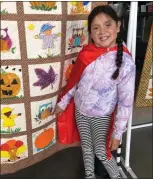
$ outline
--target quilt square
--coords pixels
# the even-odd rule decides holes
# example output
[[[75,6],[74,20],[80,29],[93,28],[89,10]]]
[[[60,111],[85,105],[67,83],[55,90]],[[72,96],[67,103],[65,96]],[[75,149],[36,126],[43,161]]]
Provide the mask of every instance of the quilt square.
[[[9,2],[1,1],[0,3],[0,7],[1,11],[0,9],[0,14],[16,14],[17,13],[16,2]]]
[[[76,58],[71,58],[73,59],[69,59],[65,61],[64,65],[63,76],[62,83],[62,87],[66,86],[67,82],[69,78],[74,65],[76,60]]]
[[[51,1],[31,1],[29,2],[23,2],[24,4],[24,13],[27,14],[61,14],[62,12],[61,2]]]
[[[0,32],[1,39],[0,37],[0,44],[1,60],[2,60],[13,59],[11,60],[21,59],[20,52],[19,41],[18,26],[16,21],[3,21],[2,19],[1,23]]]
[[[15,163],[28,157],[28,150],[27,141],[27,137],[26,135],[22,135],[22,136],[10,138],[1,138],[0,145],[0,152],[1,160],[1,164]]]
[[[89,14],[91,10],[91,2],[87,1],[74,1],[72,2],[68,2],[67,8],[68,14],[69,15],[75,15],[80,14],[78,15],[83,14]]]
[[[58,56],[61,54],[61,22],[59,21],[49,21],[51,22],[43,21],[26,21],[25,24],[26,38],[27,52],[28,58],[34,59],[37,58],[48,58]]]
[[[39,152],[46,150],[44,149],[48,149],[48,148],[53,146],[56,142],[56,124],[55,122],[53,123],[44,129],[36,132],[35,133],[34,132],[32,136],[33,142],[33,154],[35,154]]]
[[[24,94],[23,86],[22,71],[21,65],[12,65],[8,66],[1,66],[0,71],[1,71],[0,82],[1,99],[12,99],[23,98]]]
[[[87,21],[85,20],[81,20],[79,21],[67,21],[66,38],[66,47],[65,51],[66,55],[69,54],[75,53],[80,51],[84,45],[88,44],[88,36],[87,25]]]
[[[52,98],[39,101],[31,102],[31,109],[32,127],[33,129],[41,126],[49,122],[56,117],[52,114],[54,110],[57,100],[57,96],[55,96]]]
[[[55,62],[57,63],[41,64],[33,65],[29,65],[29,69],[30,89],[30,95],[33,96],[39,96],[52,93],[57,91],[59,88],[60,77],[60,73],[61,63],[59,62]]]
[[[21,132],[26,131],[26,121],[25,112],[25,108],[23,103],[19,103],[21,104],[2,104],[1,107],[1,128],[0,133],[3,134],[8,134],[17,133]]]

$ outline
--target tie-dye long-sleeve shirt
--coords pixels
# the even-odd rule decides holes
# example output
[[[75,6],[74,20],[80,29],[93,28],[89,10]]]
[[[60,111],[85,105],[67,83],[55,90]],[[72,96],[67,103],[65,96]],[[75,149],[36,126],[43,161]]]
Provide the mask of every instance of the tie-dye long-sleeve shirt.
[[[75,105],[79,112],[87,116],[98,117],[112,114],[117,104],[117,110],[114,127],[113,137],[119,140],[122,134],[126,129],[126,125],[129,118],[131,114],[132,110],[134,96],[135,76],[135,65],[130,55],[126,53],[123,53],[122,65],[120,71],[118,78],[115,80],[111,79],[112,75],[116,69],[115,61],[117,52],[111,51],[99,57],[93,62],[85,68],[85,69],[78,84],[75,85],[61,100],[58,104],[63,110],[66,108],[69,103],[71,98],[74,97]]]

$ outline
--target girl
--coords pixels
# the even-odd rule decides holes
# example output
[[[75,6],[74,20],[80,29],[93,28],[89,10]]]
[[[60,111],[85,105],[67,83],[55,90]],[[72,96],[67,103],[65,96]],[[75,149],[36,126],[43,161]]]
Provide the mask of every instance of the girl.
[[[79,54],[64,92],[62,97],[57,105],[55,109],[55,114],[60,114],[65,111],[71,100],[74,99],[75,107],[75,116],[81,140],[85,170],[86,179],[95,179],[94,168],[94,154],[103,163],[111,178],[120,178],[119,169],[113,156],[109,158],[107,154],[107,144],[109,137],[110,126],[112,125],[111,117],[117,105],[117,107],[114,125],[113,132],[109,141],[109,150],[116,150],[119,145],[122,134],[125,131],[127,122],[131,113],[134,95],[135,73],[135,65],[128,51],[120,38],[119,31],[120,33],[120,22],[115,11],[109,6],[98,6],[91,12],[88,18],[88,30],[93,43],[85,46]]]

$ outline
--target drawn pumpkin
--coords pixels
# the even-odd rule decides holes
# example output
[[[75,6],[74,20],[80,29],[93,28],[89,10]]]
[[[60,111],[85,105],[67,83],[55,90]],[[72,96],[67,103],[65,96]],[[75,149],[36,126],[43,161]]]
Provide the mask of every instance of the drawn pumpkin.
[[[45,2],[45,5],[51,8],[53,8],[56,4],[56,2],[52,2],[49,1]]]
[[[54,137],[54,129],[52,128],[48,128],[50,129],[45,130],[47,129],[43,130],[45,131],[43,132],[38,136],[37,136],[35,141],[35,145],[37,149],[45,149],[45,147],[47,147],[52,141]]]
[[[30,1],[32,2],[28,2],[30,3],[32,7],[41,7],[43,5],[47,7],[53,8],[56,4],[56,2],[46,1],[47,2],[42,2],[38,1],[40,2],[36,1]]]
[[[15,161],[20,158],[19,155],[26,151],[26,147],[22,141],[18,140],[8,140],[8,141],[0,146],[1,156],[3,158],[8,158],[8,161]]]
[[[21,87],[21,83],[20,79],[16,74],[12,73],[4,73],[6,74],[1,74],[0,82],[1,92],[1,98],[8,98],[15,97],[19,92]]]

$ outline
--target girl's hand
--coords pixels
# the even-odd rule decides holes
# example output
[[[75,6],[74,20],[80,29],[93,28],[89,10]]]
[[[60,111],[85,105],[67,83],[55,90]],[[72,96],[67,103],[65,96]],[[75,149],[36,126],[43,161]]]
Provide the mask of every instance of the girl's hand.
[[[112,138],[111,139],[109,145],[111,151],[117,150],[117,148],[118,148],[120,144],[120,140]]]
[[[57,104],[53,113],[53,115],[59,115],[65,110],[62,110]]]

